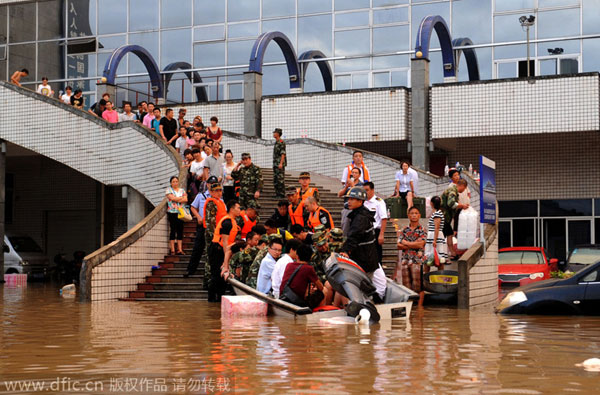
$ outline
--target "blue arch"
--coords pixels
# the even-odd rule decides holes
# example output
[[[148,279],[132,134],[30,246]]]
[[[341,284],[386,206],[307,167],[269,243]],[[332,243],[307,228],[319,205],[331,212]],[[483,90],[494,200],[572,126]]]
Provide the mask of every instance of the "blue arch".
[[[163,71],[187,70],[191,70],[192,66],[186,62],[173,62],[165,67]],[[193,84],[198,84],[202,83],[202,79],[199,73],[195,71],[182,71]],[[199,102],[207,102],[208,99],[205,87],[196,86],[195,90],[198,103]],[[167,97],[168,91],[168,87],[173,76],[173,73],[164,73],[164,86],[165,98]]]
[[[125,45],[116,49],[107,60],[103,73],[103,76],[107,79],[106,83],[113,85],[115,84],[116,73],[119,63],[126,54],[130,52],[136,55],[141,60],[148,71],[152,88],[154,98],[163,98],[164,96],[163,87],[158,66],[149,52],[142,47],[137,45]]]
[[[262,73],[262,67],[264,55],[268,45],[271,41],[275,41],[282,51],[286,61],[290,82],[290,89],[300,89],[301,87],[299,73],[299,66],[294,49],[290,41],[285,34],[278,31],[266,32],[260,35],[256,40],[253,46],[249,62],[249,71],[252,71]]]
[[[323,79],[325,91],[332,91],[333,81],[332,72],[328,61],[324,60],[317,60],[316,63],[319,68],[321,74]],[[326,57],[321,51],[317,50],[311,50],[303,53],[299,56],[299,61],[305,60],[316,59],[325,59]],[[305,62],[301,63],[302,75],[302,83],[304,83],[306,76],[306,71],[311,62]]]
[[[461,53],[463,53],[467,64],[467,68],[469,77],[469,81],[479,81],[480,77],[477,58],[475,50],[472,48],[459,49],[454,49],[455,55],[456,69],[458,69],[460,63],[460,59]],[[459,38],[452,41],[453,48],[465,46],[473,45],[473,43],[469,38],[463,37],[465,38]]]
[[[444,70],[444,78],[452,78],[456,77],[456,69],[451,37],[448,27],[444,19],[440,15],[430,16],[432,15],[426,17],[422,20],[417,33],[417,38],[415,48],[415,57],[420,58],[429,59],[429,53],[431,37],[434,29],[438,37],[441,46]]]

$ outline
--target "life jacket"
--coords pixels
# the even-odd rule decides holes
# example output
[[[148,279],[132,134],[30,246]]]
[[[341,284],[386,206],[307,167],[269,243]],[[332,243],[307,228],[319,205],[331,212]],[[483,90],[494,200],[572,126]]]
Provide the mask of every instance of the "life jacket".
[[[360,167],[359,167],[362,171],[361,177],[363,178],[364,182],[367,182],[371,180],[370,177],[369,171],[367,167],[363,162],[362,166]],[[358,167],[353,163],[347,166],[347,171],[348,177],[350,177],[351,171],[354,167]]]
[[[309,187],[302,195],[301,190],[301,188],[297,188],[297,190],[300,195],[301,202],[306,200],[306,198],[314,196],[315,192],[318,189],[316,188]]]
[[[237,234],[240,230],[240,229],[235,220],[229,215],[227,214],[219,220],[216,227],[212,242],[214,243],[218,243],[221,247],[225,248],[222,243],[220,231],[221,231],[222,224],[226,219],[230,219],[232,224],[232,228],[229,234],[228,240],[227,244],[230,245],[234,244],[236,239]]]
[[[206,228],[207,225],[206,220],[206,209],[209,202],[211,201],[215,202],[215,203],[217,207],[216,222],[219,222],[220,219],[226,215],[227,215],[227,208],[225,204],[222,200],[210,197],[205,201],[203,213],[203,217],[204,227]]]
[[[256,219],[253,221],[249,218],[244,209],[240,214],[244,222],[244,225],[241,230],[241,236],[244,240],[245,239],[247,235],[257,223]]]
[[[304,202],[300,202],[297,207],[295,211],[292,211],[292,204],[288,204],[288,212],[291,224],[292,225],[298,224],[302,226],[304,226]]]
[[[320,213],[321,211],[325,212],[328,217],[329,221],[329,229],[334,229],[333,220],[330,213],[325,209],[324,208],[319,206],[317,210],[313,213],[309,213],[308,224],[308,225],[313,231],[315,227],[319,225],[323,225],[320,219]]]

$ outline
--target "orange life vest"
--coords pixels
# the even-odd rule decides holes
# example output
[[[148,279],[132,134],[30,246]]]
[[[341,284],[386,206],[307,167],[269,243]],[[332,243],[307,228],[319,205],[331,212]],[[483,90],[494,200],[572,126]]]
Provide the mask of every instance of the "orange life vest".
[[[312,231],[315,227],[319,225],[323,225],[320,219],[320,213],[321,211],[325,212],[328,217],[329,221],[329,229],[333,229],[334,227],[333,220],[330,213],[325,209],[324,208],[319,206],[317,210],[313,213],[310,213],[308,220],[308,224]]]
[[[244,223],[244,225],[241,230],[241,236],[244,240],[245,239],[247,235],[257,223],[256,219],[253,221],[249,218],[244,209],[240,214],[243,219]]]
[[[206,209],[209,202],[211,201],[215,202],[215,203],[217,207],[216,222],[217,222],[226,215],[227,215],[227,208],[225,204],[222,200],[210,197],[206,201],[204,205],[203,214],[203,222],[205,229],[207,225],[206,220]]]
[[[304,210],[304,202],[300,202],[295,211],[292,211],[292,204],[288,204],[288,212],[290,220],[292,225],[298,224],[302,226],[304,226],[304,216],[303,218]]]
[[[360,168],[362,172],[361,177],[363,178],[364,182],[371,181],[369,171],[367,167],[363,162],[362,166],[358,168]],[[347,166],[347,177],[350,177],[351,171],[354,167],[359,167],[354,165],[354,163],[353,163]]]
[[[220,231],[221,231],[222,224],[226,219],[230,219],[232,224],[232,228],[228,238],[227,245],[231,245],[235,243],[236,236],[240,229],[235,220],[229,215],[227,214],[219,220],[215,229],[215,230],[212,242],[217,243],[223,247]]]
[[[300,199],[303,201],[307,200],[306,199],[306,198],[314,196],[315,192],[318,189],[316,188],[309,187],[305,193],[303,195],[301,192],[301,188],[297,188],[297,190],[300,195]]]

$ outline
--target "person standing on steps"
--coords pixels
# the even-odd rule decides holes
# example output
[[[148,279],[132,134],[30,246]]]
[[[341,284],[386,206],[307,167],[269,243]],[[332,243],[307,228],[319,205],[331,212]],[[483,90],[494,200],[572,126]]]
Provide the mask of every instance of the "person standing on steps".
[[[203,211],[205,234],[205,240],[212,240],[214,236],[214,232],[216,225],[221,218],[227,214],[226,206],[222,199],[222,186],[215,180],[215,176],[210,178],[211,183],[206,182],[209,186],[211,196],[206,201]],[[209,283],[211,280],[211,268],[207,260],[205,264],[205,278],[206,286],[209,287]]]
[[[285,167],[287,166],[286,143],[281,139],[282,131],[280,128],[276,128],[273,132],[273,136],[275,139],[275,143],[273,151],[273,180],[276,198],[285,198]]]
[[[299,225],[304,227],[307,222],[308,214],[304,202],[301,201],[299,193],[295,187],[288,187],[286,195],[289,203],[288,210],[288,214],[290,221],[291,226],[295,225]]]
[[[257,201],[259,198],[263,185],[263,181],[261,169],[252,163],[251,157],[249,153],[242,153],[241,160],[234,169],[231,174],[234,180],[239,181],[240,188],[239,191],[239,202],[242,209],[245,209],[249,207],[260,208],[260,206]]]
[[[166,189],[165,193],[168,200],[168,207],[167,211],[170,228],[169,246],[171,255],[185,255],[182,248],[183,230],[183,221],[178,218],[179,208],[187,202],[187,195],[184,189],[179,187],[179,179],[176,175],[170,178],[170,186]],[[175,242],[177,242],[177,252],[175,249]]]
[[[207,199],[212,196],[209,191],[202,191],[197,194],[190,207],[191,212],[197,223],[195,240],[193,249],[188,266],[187,271],[184,275],[185,278],[195,274],[206,246],[205,230],[204,223],[204,207]],[[208,286],[207,275],[205,271],[204,279],[205,289]],[[217,181],[211,179],[212,184]]]
[[[301,186],[298,189],[300,196],[301,200],[304,201],[311,196],[315,198],[318,204],[320,204],[320,198],[318,189],[315,187],[310,187],[310,183],[311,179],[309,172],[301,172],[299,176],[299,182]]]
[[[344,184],[344,185],[340,191],[338,191],[338,197],[344,197],[344,205],[341,214],[341,224],[344,237],[347,236],[349,224],[347,217],[351,211],[348,207],[348,197],[346,196],[349,190],[350,190],[354,187],[363,186],[363,181],[361,180],[362,174],[362,170],[358,167],[352,169]]]

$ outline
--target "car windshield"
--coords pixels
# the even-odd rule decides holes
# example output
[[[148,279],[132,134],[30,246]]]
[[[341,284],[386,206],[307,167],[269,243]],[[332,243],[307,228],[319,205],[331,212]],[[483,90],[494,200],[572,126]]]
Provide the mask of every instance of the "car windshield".
[[[18,237],[9,237],[10,242],[16,252],[20,253],[37,252],[42,252],[41,248],[37,244],[32,238],[28,237]]]
[[[575,248],[569,258],[568,263],[569,264],[587,265],[592,264],[600,260],[600,249],[590,248]]]
[[[536,251],[504,251],[499,253],[499,264],[511,265],[518,264],[544,264],[543,258],[540,252]]]

